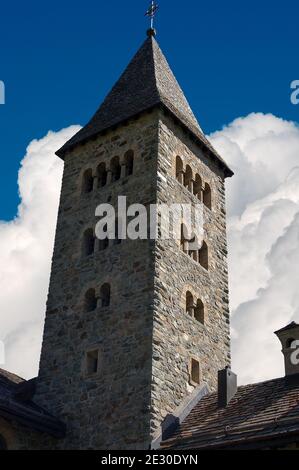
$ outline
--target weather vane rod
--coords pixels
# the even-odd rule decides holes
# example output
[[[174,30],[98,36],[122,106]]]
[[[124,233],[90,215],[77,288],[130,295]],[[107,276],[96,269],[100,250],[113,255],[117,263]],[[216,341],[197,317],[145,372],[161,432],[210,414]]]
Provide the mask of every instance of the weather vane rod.
[[[152,0],[150,3],[150,7],[149,8],[145,14],[145,16],[149,17],[150,19],[150,30],[153,31],[154,31],[154,20],[156,13],[159,8],[158,4],[154,1],[156,0]]]

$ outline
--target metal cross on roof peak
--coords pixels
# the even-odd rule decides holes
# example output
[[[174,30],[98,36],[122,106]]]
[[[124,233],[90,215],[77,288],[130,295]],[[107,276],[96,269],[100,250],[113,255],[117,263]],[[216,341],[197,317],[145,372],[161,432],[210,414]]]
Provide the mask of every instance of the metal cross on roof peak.
[[[145,14],[145,16],[149,17],[150,21],[150,30],[148,31],[151,31],[153,35],[155,35],[154,24],[154,20],[156,13],[159,8],[159,7],[155,0],[151,0],[150,5],[150,6]]]

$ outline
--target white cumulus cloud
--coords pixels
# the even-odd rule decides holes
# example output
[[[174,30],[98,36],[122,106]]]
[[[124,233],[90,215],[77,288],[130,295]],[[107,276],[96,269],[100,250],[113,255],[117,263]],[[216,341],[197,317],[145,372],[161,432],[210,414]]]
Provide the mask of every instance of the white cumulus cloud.
[[[39,359],[51,261],[63,167],[63,162],[54,155],[55,151],[63,145],[79,129],[77,125],[56,133],[50,132],[43,139],[32,141],[28,147],[19,172],[18,182],[21,201],[16,218],[9,222],[0,222],[0,320],[0,339],[5,345],[5,363],[1,366],[26,378],[37,375]]]
[[[298,288],[299,234],[299,127],[294,123],[285,121],[272,115],[252,114],[244,118],[238,118],[221,131],[214,133],[211,137],[213,144],[235,171],[235,176],[227,183],[228,191],[228,228],[230,283],[232,324],[232,346],[233,368],[238,372],[241,383],[248,383],[283,375],[283,359],[279,342],[273,332],[294,320],[299,322],[299,293]]]
[[[272,115],[252,114],[246,117],[237,119],[222,130],[212,134],[210,138],[217,149],[235,171],[235,176],[227,182],[229,256],[233,349],[233,365],[242,383],[266,379],[283,374],[283,362],[279,342],[272,332],[293,320],[299,321],[298,265],[299,260],[299,127],[294,123],[285,121]],[[21,199],[18,216],[11,222],[0,222],[0,310],[1,314],[0,339],[4,340],[6,348],[6,368],[25,377],[32,377],[37,373],[54,235],[63,164],[53,153],[78,130],[77,125],[56,133],[50,132],[45,138],[32,142],[27,149],[19,175],[19,187]]]

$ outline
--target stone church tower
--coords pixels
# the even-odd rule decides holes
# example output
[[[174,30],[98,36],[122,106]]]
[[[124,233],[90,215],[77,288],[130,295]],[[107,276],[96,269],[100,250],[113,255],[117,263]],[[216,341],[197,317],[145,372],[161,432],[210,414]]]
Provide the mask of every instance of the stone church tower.
[[[146,40],[90,122],[58,151],[57,155],[64,160],[64,171],[38,381],[34,400],[66,424],[66,438],[46,443],[53,448],[76,449],[148,449],[163,420],[196,388],[206,383],[212,391],[216,387],[218,370],[230,364],[230,345],[225,198],[225,178],[233,174],[205,137],[154,36],[151,29]],[[117,207],[117,196],[127,196],[127,205],[134,204],[182,203],[203,205],[204,227],[204,242],[199,250],[190,252],[188,240],[98,240],[95,236],[95,208],[103,202]]]

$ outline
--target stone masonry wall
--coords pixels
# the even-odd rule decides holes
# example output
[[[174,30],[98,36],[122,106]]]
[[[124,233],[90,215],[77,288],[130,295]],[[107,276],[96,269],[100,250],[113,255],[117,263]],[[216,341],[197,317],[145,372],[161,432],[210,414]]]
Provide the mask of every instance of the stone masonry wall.
[[[129,449],[148,448],[150,440],[150,402],[151,384],[153,285],[154,274],[153,245],[148,241],[125,241],[83,259],[81,255],[81,242],[84,229],[96,226],[95,209],[99,203],[106,202],[116,205],[118,195],[128,196],[128,204],[135,203],[149,204],[155,202],[158,118],[157,112],[145,115],[76,149],[66,156],[49,293],[38,384],[35,401],[67,424],[67,439],[53,443],[54,448],[75,449]],[[92,168],[94,175],[98,164],[104,161],[108,164],[113,156],[122,157],[129,148],[135,151],[134,174],[87,194],[81,194],[82,175],[86,169]],[[111,302],[109,307],[98,307],[96,311],[84,314],[83,301],[85,292],[90,288],[95,288],[97,293],[102,285],[108,282],[111,286]],[[86,377],[83,372],[85,352],[98,347],[100,351],[100,369],[98,376]],[[50,444],[41,442],[38,446],[46,448]]]
[[[190,381],[189,367],[191,357],[198,359],[201,367],[201,379],[215,390],[218,370],[230,363],[230,350],[224,177],[221,169],[203,154],[196,144],[169,118],[155,110],[76,149],[66,156],[54,252],[38,384],[35,401],[67,424],[67,438],[62,440],[43,437],[39,440],[28,436],[27,448],[96,449],[146,449],[165,416],[173,411],[194,388]],[[197,199],[175,179],[175,160],[177,155],[208,183],[212,190],[212,211],[204,207],[205,238],[210,250],[210,266],[208,272],[181,250],[179,241],[124,240],[120,243],[82,259],[82,237],[85,230],[96,225],[95,208],[103,201],[116,206],[118,195],[128,196],[128,204],[139,203],[147,206],[152,203],[200,203]],[[122,159],[128,149],[135,151],[134,174],[86,194],[81,193],[82,177],[85,170],[91,168],[95,176],[98,164],[104,161],[107,165],[116,154]],[[111,286],[111,302],[109,307],[98,307],[94,312],[84,313],[84,295],[89,288],[95,288],[98,295],[101,286],[108,282]],[[205,324],[201,324],[185,313],[186,290],[193,292],[205,304]],[[86,377],[84,366],[86,351],[97,348],[100,352],[100,367],[97,376]]]
[[[184,163],[184,169],[189,163],[194,173],[198,173],[203,181],[210,184],[212,192],[212,210],[203,207],[205,237],[209,250],[209,270],[207,271],[180,249],[180,243],[173,240],[157,241],[155,249],[155,287],[153,341],[152,421],[151,426],[152,434],[158,432],[160,424],[167,414],[172,412],[195,387],[190,382],[189,366],[191,357],[198,359],[201,369],[201,380],[209,385],[211,391],[216,388],[218,370],[230,364],[230,344],[226,227],[224,175],[217,165],[211,161],[185,133],[168,118],[161,114],[159,133],[158,177],[157,182],[157,201],[164,204],[179,203],[199,204],[199,200],[177,181],[175,168],[176,156],[180,156]],[[189,316],[185,311],[187,289],[203,301],[205,308],[205,321],[204,325]]]

